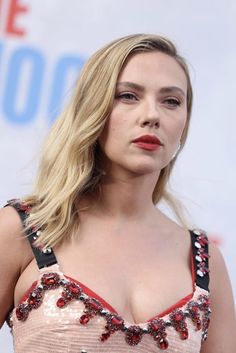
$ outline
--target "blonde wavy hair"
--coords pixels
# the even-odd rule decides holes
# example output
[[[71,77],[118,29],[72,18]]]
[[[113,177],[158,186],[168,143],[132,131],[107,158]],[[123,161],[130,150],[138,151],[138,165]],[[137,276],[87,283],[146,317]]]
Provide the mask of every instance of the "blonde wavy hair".
[[[81,72],[73,95],[67,107],[54,124],[45,142],[35,186],[33,194],[24,200],[33,207],[28,221],[28,228],[35,226],[41,228],[42,232],[36,243],[45,247],[54,246],[72,235],[79,227],[79,211],[76,206],[77,201],[87,193],[96,193],[99,189],[101,174],[98,167],[99,151],[97,141],[111,112],[115,95],[116,86],[118,77],[127,59],[132,53],[159,51],[173,57],[179,64],[185,73],[187,80],[187,121],[181,139],[181,146],[180,150],[184,147],[188,132],[192,105],[192,90],[189,72],[185,61],[177,52],[176,48],[171,41],[158,35],[138,34],[127,36],[114,41],[100,49],[87,61]],[[166,167],[162,169],[153,192],[153,203],[157,205],[162,198],[169,204],[182,224],[186,224],[180,207],[181,203],[171,194],[167,190],[167,183],[176,160],[177,155]]]

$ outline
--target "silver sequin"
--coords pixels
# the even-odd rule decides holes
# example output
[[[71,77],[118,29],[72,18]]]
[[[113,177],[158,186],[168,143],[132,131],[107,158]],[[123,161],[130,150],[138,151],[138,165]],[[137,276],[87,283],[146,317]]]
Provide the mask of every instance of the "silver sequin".
[[[201,277],[205,276],[204,275],[204,274],[201,270],[197,270],[197,275]]]
[[[47,255],[52,253],[52,249],[51,248],[47,248],[42,251],[42,252]]]
[[[198,255],[196,255],[195,258],[198,262],[202,262],[202,258]]]
[[[201,248],[201,244],[196,241],[194,244],[196,248],[199,248],[197,249]]]

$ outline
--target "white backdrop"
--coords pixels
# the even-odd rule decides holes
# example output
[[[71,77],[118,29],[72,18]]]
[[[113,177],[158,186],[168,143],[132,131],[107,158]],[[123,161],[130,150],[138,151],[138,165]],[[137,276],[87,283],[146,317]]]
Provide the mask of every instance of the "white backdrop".
[[[195,95],[192,122],[187,144],[179,159],[172,178],[172,186],[176,193],[185,204],[192,219],[199,227],[207,230],[220,244],[231,277],[234,293],[236,293],[236,272],[235,259],[236,253],[235,228],[236,193],[235,138],[236,124],[235,103],[236,81],[236,48],[235,44],[236,32],[236,2],[232,0],[191,0],[118,0],[80,0],[1,0],[0,5],[0,170],[0,202],[2,206],[8,198],[20,197],[29,191],[37,162],[37,151],[44,135],[69,93],[76,76],[87,57],[98,48],[109,41],[127,34],[144,32],[165,35],[174,41],[183,56],[187,58],[190,67]],[[0,334],[0,352],[9,353],[13,351],[10,334],[5,325]]]

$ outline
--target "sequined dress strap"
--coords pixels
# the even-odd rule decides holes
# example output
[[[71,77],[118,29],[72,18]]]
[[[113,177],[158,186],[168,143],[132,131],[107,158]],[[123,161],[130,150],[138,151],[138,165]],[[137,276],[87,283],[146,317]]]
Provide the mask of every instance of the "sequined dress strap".
[[[209,259],[208,238],[206,234],[203,230],[190,230],[191,238],[192,251],[193,257],[195,277],[195,282],[197,286],[208,291],[209,291]]]
[[[44,267],[48,267],[57,263],[57,260],[52,248],[48,248],[44,250],[42,250],[34,245],[35,240],[36,240],[40,233],[40,230],[36,228],[25,229],[26,234],[38,266],[39,268],[40,269]],[[26,227],[26,221],[30,213],[31,207],[28,205],[23,201],[15,199],[8,201],[5,207],[8,206],[12,206],[18,213],[21,219],[23,226],[24,230]]]

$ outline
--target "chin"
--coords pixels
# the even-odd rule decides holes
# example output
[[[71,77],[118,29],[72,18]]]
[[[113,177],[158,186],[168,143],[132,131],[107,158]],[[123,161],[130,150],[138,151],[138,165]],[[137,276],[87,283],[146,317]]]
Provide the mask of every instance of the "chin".
[[[128,169],[132,172],[136,174],[142,175],[147,174],[159,173],[163,167],[153,163],[139,163],[139,164],[131,166],[130,165]]]

